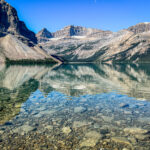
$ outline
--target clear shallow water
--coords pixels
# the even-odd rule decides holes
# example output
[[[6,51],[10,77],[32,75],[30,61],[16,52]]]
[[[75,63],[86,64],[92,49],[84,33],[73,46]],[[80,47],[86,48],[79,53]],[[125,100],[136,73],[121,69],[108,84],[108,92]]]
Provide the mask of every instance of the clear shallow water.
[[[63,149],[84,150],[115,149],[121,150],[127,148],[127,149],[150,150],[150,75],[149,64],[141,65],[116,65],[112,66],[108,65],[88,64],[90,65],[74,65],[52,66],[11,66],[7,67],[3,66],[0,67],[0,149],[9,149],[14,150],[19,149]]]

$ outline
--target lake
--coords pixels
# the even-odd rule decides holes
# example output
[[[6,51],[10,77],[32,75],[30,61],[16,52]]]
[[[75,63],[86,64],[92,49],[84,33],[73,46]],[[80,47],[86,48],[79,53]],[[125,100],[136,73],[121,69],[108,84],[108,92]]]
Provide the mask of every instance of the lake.
[[[68,64],[64,65],[54,65],[44,66],[40,65],[22,66],[17,65],[9,66],[1,65],[0,68],[0,150],[45,150],[53,150],[150,150],[150,68],[150,64],[126,64],[122,65],[90,64]]]

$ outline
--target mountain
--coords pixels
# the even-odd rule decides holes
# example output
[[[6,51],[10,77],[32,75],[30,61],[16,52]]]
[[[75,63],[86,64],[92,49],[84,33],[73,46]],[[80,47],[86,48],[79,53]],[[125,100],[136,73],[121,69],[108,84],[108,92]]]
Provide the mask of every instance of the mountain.
[[[89,29],[82,28],[82,32],[74,32],[70,34],[69,30],[73,27],[70,26],[56,32],[57,34],[54,33],[55,37],[51,38],[47,41],[45,42],[41,42],[40,44],[47,52],[47,53],[58,57],[67,62],[99,62],[114,63],[112,62],[119,63],[136,63],[134,62],[145,63],[150,62],[150,38],[149,23],[141,23],[136,25],[120,31],[116,32],[105,31],[94,29],[93,30]],[[64,36],[61,35],[66,35]]]
[[[119,63],[144,63],[150,63],[150,23],[140,23],[127,29],[122,30],[117,32],[105,31],[97,29],[81,27],[82,26],[75,26],[71,25],[64,28],[55,32],[50,32],[44,28],[36,35],[26,27],[25,23],[19,20],[16,10],[6,2],[4,0],[0,0],[0,58],[0,62],[29,61],[29,60],[35,62],[35,61],[54,62],[91,62]]]
[[[4,35],[10,33],[17,36],[19,38],[23,41],[29,41],[27,42],[31,41],[35,43],[37,43],[37,39],[34,33],[27,28],[24,22],[20,21],[18,17],[16,9],[11,6],[6,2],[4,0],[0,0],[0,30],[1,35]]]
[[[91,36],[95,34],[101,33],[105,32],[103,31],[98,29],[88,28],[83,27],[79,26],[75,26],[72,25],[68,26],[60,30],[53,33],[53,37],[56,38],[64,37],[77,36]],[[109,31],[108,31],[109,33],[111,32]]]
[[[16,9],[11,6],[6,2],[4,0],[0,0],[0,63],[9,62],[25,62],[29,61],[33,62],[37,61],[40,62],[61,62],[51,56],[47,55],[47,53],[42,48],[37,45],[37,39],[34,33],[27,28],[24,22],[20,21],[18,17]]]
[[[53,36],[51,32],[50,32],[45,28],[42,29],[42,30],[38,32],[36,36],[38,40],[38,42],[45,42],[49,40],[51,38],[53,38]]]
[[[128,30],[129,31],[134,32],[136,34],[150,31],[150,23],[148,22],[144,22],[146,23],[140,23],[134,26],[129,27]]]
[[[30,47],[22,42],[14,36],[10,34],[9,34],[2,38],[0,38],[0,52],[1,50],[0,57],[0,61],[2,62],[9,61],[11,64],[11,62],[28,61],[33,62],[37,61],[38,62],[43,61],[52,62],[56,62],[58,61],[54,58],[50,56],[48,56],[46,52],[39,47],[35,45],[36,46]]]
[[[83,27],[79,26],[75,26],[71,25],[66,27],[65,27],[62,29],[52,33],[50,32],[45,28],[38,32],[36,36],[38,40],[39,43],[46,42],[47,42],[52,39],[59,38],[65,38],[76,37],[74,36],[81,37],[79,36],[85,37],[83,36],[87,37],[90,36],[88,37],[101,36],[103,34],[110,34],[113,32],[109,31],[103,31],[98,29],[88,28]]]

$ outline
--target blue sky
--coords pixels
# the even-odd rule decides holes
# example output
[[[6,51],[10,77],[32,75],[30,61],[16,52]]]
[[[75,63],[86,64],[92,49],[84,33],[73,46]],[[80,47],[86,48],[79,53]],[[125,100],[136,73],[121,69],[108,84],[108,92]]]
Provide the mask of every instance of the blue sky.
[[[150,0],[5,0],[17,9],[18,13],[20,19],[25,22],[28,28],[35,32],[37,32],[43,28],[46,27],[48,30],[53,32],[64,27],[68,25],[76,25],[88,27],[97,28],[105,30],[117,31],[121,29],[126,28],[132,25],[134,25],[140,22],[150,22]]]

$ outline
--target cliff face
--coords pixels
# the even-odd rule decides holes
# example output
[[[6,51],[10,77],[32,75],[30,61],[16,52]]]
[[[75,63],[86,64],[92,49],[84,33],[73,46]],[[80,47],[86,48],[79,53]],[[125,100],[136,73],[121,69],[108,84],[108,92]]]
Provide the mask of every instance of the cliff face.
[[[30,41],[34,42],[32,43],[37,43],[37,39],[34,33],[27,28],[24,22],[20,21],[18,17],[16,9],[11,6],[6,2],[4,0],[0,0],[0,30],[1,36],[5,35],[9,33],[15,35],[24,42],[26,42],[26,43]]]
[[[148,22],[144,22],[146,23],[140,23],[134,26],[129,27],[127,30],[135,33],[136,34],[150,31],[150,23]]]
[[[64,28],[63,29],[53,33],[53,37],[58,38],[63,37],[78,36],[93,36],[91,35],[98,33],[96,34],[105,32],[107,31],[98,30],[100,29],[87,28],[79,26],[75,26],[71,25],[69,26],[68,26]],[[110,31],[107,32],[111,33]]]
[[[51,56],[48,56],[46,52],[42,48],[37,45],[37,39],[34,33],[27,28],[24,22],[20,21],[18,17],[16,9],[11,6],[6,2],[4,0],[0,0],[0,63],[4,63],[8,61],[12,63],[12,61],[19,62],[17,61],[26,62],[32,61],[35,62],[50,62],[48,63],[55,62],[61,62]]]

